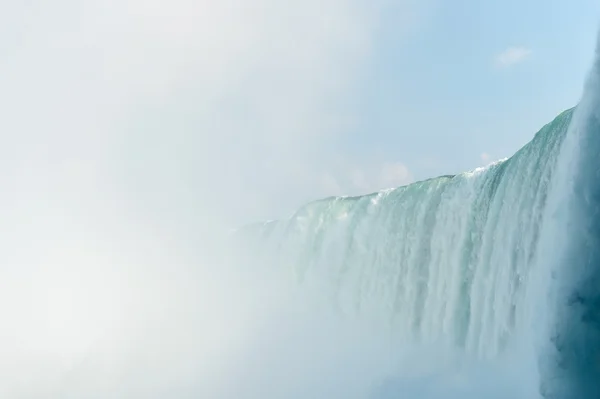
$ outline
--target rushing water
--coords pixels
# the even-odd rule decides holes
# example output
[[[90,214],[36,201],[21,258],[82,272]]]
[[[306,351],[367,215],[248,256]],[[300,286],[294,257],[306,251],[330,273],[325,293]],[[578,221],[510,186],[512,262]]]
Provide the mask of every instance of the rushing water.
[[[579,106],[562,113],[538,132],[533,139],[513,156],[480,169],[454,176],[444,176],[365,196],[329,198],[309,203],[288,219],[255,224],[241,229],[238,235],[249,241],[253,260],[288,273],[299,287],[319,287],[340,315],[350,320],[379,320],[393,347],[445,348],[477,361],[496,362],[518,362],[534,376],[527,384],[547,398],[600,398],[600,100],[600,68],[596,61]],[[389,389],[401,397],[406,388]]]

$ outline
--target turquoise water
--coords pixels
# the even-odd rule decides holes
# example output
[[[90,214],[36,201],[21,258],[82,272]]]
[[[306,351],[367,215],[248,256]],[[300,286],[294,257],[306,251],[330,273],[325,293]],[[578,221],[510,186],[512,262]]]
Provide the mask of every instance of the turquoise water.
[[[387,330],[392,346],[404,347],[449,348],[470,358],[490,362],[525,362],[532,377],[527,383],[545,398],[600,398],[600,132],[599,69],[595,64],[578,107],[563,112],[538,132],[531,141],[511,157],[473,171],[453,176],[444,176],[398,188],[358,197],[333,197],[309,203],[287,219],[246,226],[238,232],[250,249],[252,259],[288,274],[298,287],[318,287],[338,314],[353,320],[378,320],[380,328]]]

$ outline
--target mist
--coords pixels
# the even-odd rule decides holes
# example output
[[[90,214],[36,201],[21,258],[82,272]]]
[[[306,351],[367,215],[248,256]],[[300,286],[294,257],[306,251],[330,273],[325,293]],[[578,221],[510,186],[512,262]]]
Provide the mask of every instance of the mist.
[[[283,5],[275,1],[63,1],[4,4],[0,8],[5,56],[0,66],[2,142],[0,146],[0,216],[3,222],[0,258],[0,395],[4,398],[52,398],[273,397],[327,396],[336,391],[346,396],[368,391],[372,372],[356,381],[357,391],[343,386],[343,379],[356,377],[373,364],[351,349],[364,336],[304,309],[294,312],[292,303],[304,303],[287,292],[284,278],[271,273],[268,280],[260,272],[261,265],[233,263],[221,254],[230,230],[249,221],[285,215],[304,201],[346,189],[337,180],[351,182],[352,176],[331,175],[330,152],[345,127],[352,123],[350,95],[368,56],[378,5],[349,0],[295,2]],[[347,374],[336,373],[343,359],[357,364]],[[309,353],[300,349],[307,339],[317,341]],[[322,332],[326,325],[342,333]]]

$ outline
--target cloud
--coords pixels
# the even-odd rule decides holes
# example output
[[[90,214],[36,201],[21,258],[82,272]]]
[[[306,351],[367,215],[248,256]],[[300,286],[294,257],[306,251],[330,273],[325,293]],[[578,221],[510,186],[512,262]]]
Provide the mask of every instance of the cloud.
[[[494,60],[496,65],[500,67],[509,67],[517,64],[522,62],[526,59],[531,55],[531,50],[525,47],[518,46],[520,47],[510,47],[495,56]]]
[[[392,188],[407,184],[413,181],[413,178],[407,166],[402,163],[396,162],[398,163],[387,163],[383,165],[381,169],[381,173],[379,183],[383,188]]]
[[[360,161],[355,159],[343,158],[338,157],[337,161],[333,163],[322,173],[321,184],[321,191],[324,196],[339,195],[362,195],[389,188],[394,188],[408,184],[414,181],[412,174],[407,166],[400,162],[376,162],[364,160]]]

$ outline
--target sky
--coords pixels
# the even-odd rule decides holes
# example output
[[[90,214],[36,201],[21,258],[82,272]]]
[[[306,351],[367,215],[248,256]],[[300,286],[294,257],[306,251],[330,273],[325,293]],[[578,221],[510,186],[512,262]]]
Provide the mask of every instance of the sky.
[[[377,97],[379,106],[370,108],[357,136],[387,150],[384,156],[395,157],[405,163],[415,178],[446,173],[455,173],[473,168],[483,162],[509,156],[530,139],[537,130],[561,111],[574,105],[578,100],[585,75],[590,63],[596,35],[599,7],[593,1],[559,2],[523,2],[511,1],[491,4],[471,1],[433,4],[414,33],[403,40],[394,39],[391,21],[384,25],[370,77],[368,102],[372,104]],[[367,136],[367,126],[377,132],[376,137]]]
[[[327,196],[362,194],[443,174],[466,171],[514,153],[559,112],[576,104],[592,59],[600,13],[600,4],[593,0],[504,2],[413,0],[67,0],[0,1],[0,219],[4,225],[0,232],[0,397],[54,397],[67,384],[73,398],[98,384],[97,397],[112,397],[120,381],[132,381],[127,397],[164,397],[159,389],[193,384],[201,361],[242,333],[253,313],[243,290],[262,293],[263,280],[250,271],[245,282],[212,263],[211,250],[216,236],[249,221],[286,217],[305,202]]]
[[[476,1],[350,0],[277,2],[273,0],[175,1],[64,1],[52,2],[3,3],[0,67],[1,101],[7,115],[2,122],[4,171],[8,179],[23,173],[32,178],[34,165],[46,175],[44,181],[83,179],[92,191],[128,190],[149,207],[148,212],[167,212],[182,218],[199,205],[226,211],[229,226],[252,220],[285,217],[305,202],[325,196],[362,194],[438,175],[463,172],[512,154],[557,114],[577,102],[592,55],[600,13],[600,7],[593,0],[483,3]]]

